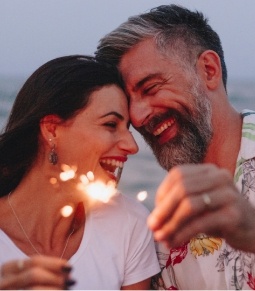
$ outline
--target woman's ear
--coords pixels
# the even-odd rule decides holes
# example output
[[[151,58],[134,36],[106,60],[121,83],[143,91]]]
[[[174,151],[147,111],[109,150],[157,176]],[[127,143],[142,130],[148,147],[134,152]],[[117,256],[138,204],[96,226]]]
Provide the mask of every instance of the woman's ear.
[[[198,60],[198,68],[202,78],[203,78],[208,89],[213,90],[217,88],[222,81],[222,69],[220,59],[217,53],[211,50],[205,50],[200,56]]]
[[[56,137],[56,130],[57,126],[61,123],[62,119],[57,115],[55,115],[51,114],[53,115],[48,115],[44,117],[40,120],[40,128],[41,134],[44,140],[51,146],[51,141],[55,139]]]

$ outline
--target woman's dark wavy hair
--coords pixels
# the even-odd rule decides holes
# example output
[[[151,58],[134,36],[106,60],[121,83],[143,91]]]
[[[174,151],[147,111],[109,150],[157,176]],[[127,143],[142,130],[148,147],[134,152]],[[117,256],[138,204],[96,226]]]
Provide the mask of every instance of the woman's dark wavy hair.
[[[87,106],[89,101],[89,97],[92,92],[106,85],[116,84],[123,89],[122,81],[117,71],[114,67],[104,63],[96,61],[93,57],[80,55],[73,55],[57,58],[52,60],[43,65],[32,74],[25,83],[17,95],[6,126],[3,132],[0,136],[0,197],[7,195],[10,191],[14,190],[28,171],[29,171],[38,155],[39,147],[40,120],[45,116],[51,114],[56,114],[65,121],[75,116],[79,111]]]

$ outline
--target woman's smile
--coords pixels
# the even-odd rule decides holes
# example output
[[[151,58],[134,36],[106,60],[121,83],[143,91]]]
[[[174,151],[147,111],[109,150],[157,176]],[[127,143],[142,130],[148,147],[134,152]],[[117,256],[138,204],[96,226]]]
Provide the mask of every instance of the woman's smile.
[[[136,153],[138,148],[129,129],[129,117],[127,100],[122,90],[115,85],[110,85],[95,91],[90,96],[90,101],[87,107],[76,116],[71,122],[63,126],[63,133],[61,132],[60,144],[58,145],[59,157],[66,157],[65,161],[60,161],[60,163],[70,164],[75,162],[79,173],[84,174],[91,170],[96,178],[106,182],[110,180],[116,180],[119,171],[127,160],[127,155]],[[76,140],[76,144],[69,145],[71,140]]]

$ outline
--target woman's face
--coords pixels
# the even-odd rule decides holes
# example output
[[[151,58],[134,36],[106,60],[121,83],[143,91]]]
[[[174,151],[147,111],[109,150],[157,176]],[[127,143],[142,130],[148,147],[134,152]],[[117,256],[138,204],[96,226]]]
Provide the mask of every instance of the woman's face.
[[[123,167],[124,162],[126,162],[128,154],[134,154],[138,151],[138,147],[132,135],[129,130],[129,117],[127,100],[123,91],[115,85],[110,85],[93,92],[90,96],[90,101],[88,106],[83,110],[73,119],[66,122],[59,127],[58,138],[56,148],[59,158],[59,163],[71,166],[77,166],[77,172],[80,174],[85,174],[89,171],[93,172],[96,179],[100,179],[106,182],[110,180],[116,180],[116,174],[119,167]]]

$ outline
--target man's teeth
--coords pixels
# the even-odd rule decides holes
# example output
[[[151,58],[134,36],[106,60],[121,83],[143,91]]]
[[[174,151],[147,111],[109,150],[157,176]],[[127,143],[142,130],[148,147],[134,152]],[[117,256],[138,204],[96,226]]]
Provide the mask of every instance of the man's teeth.
[[[153,132],[153,135],[156,136],[160,135],[163,131],[170,127],[175,121],[174,119],[170,121],[168,121],[166,122],[161,125],[158,129]]]

